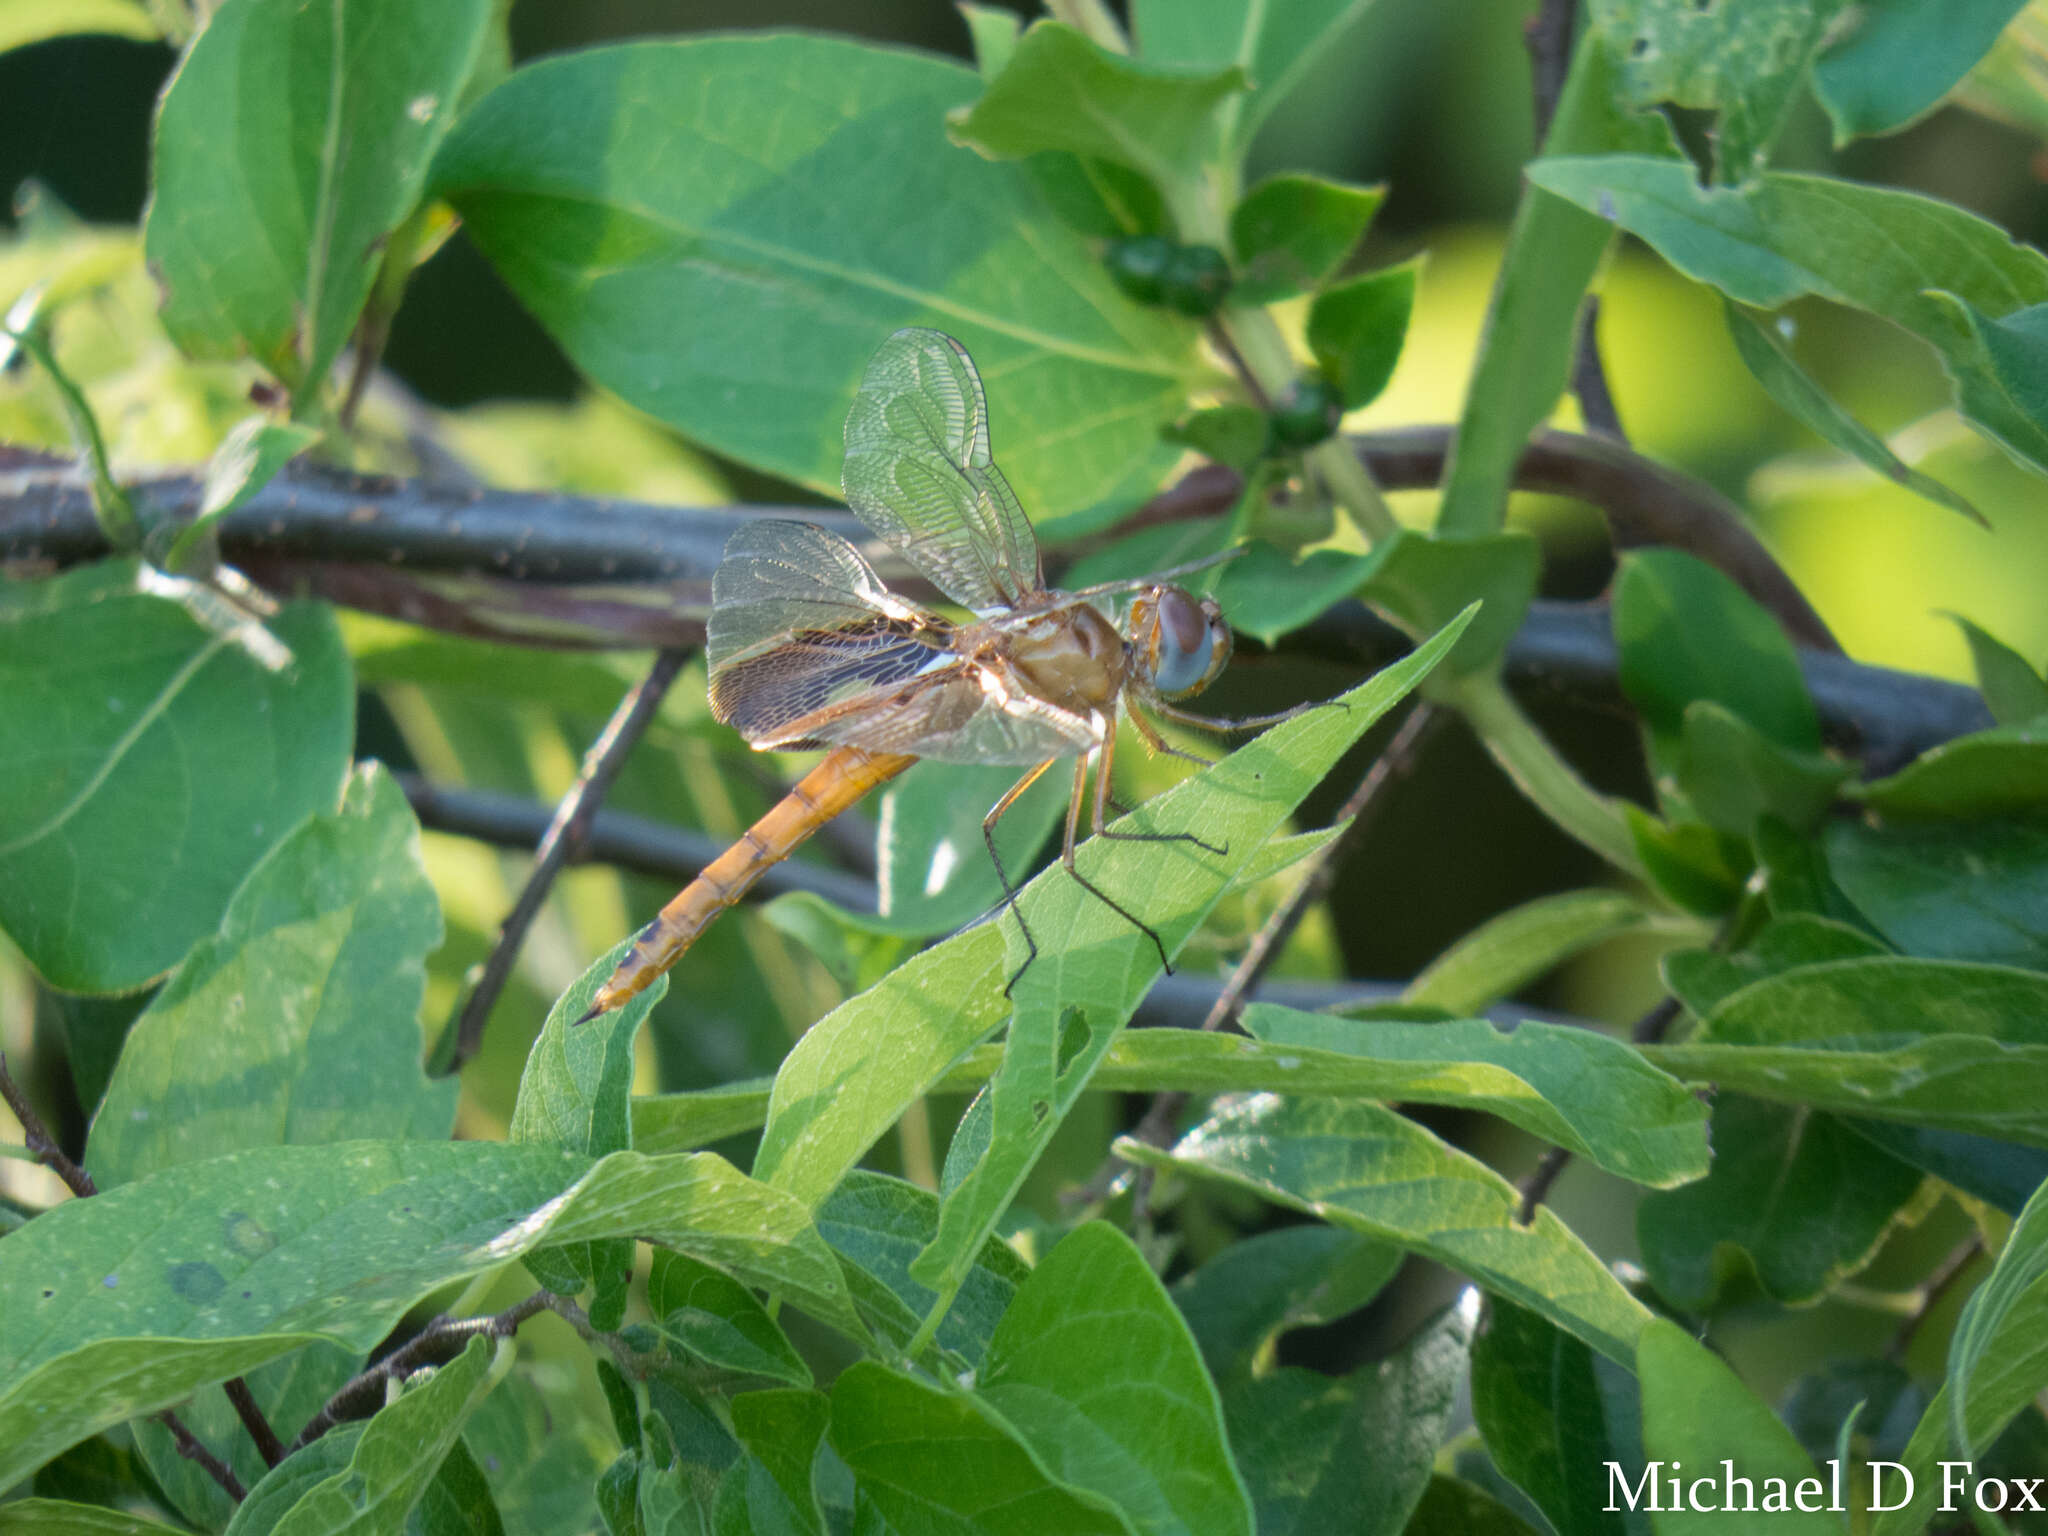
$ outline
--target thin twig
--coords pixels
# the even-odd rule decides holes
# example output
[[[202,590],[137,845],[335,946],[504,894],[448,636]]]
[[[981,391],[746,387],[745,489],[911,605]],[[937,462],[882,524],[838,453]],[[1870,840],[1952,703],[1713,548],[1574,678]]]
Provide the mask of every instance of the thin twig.
[[[1591,433],[1610,439],[1626,449],[1629,440],[1622,425],[1600,353],[1597,339],[1601,300],[1597,294],[1587,294],[1578,319],[1572,375],[1572,389],[1580,404],[1581,413]]]
[[[1534,142],[1540,147],[1547,137],[1569,70],[1578,7],[1577,0],[1545,0],[1538,12],[1525,23],[1525,43],[1531,58],[1532,98],[1534,117]]]
[[[370,1416],[384,1404],[386,1384],[427,1366],[444,1364],[458,1356],[473,1338],[480,1336],[503,1338],[511,1336],[524,1321],[553,1306],[553,1299],[545,1291],[537,1291],[505,1311],[483,1317],[438,1320],[399,1349],[369,1367],[338,1389],[308,1422],[290,1446],[295,1453],[341,1423]]]
[[[237,1376],[224,1383],[224,1391],[266,1466],[275,1467],[285,1458],[285,1449],[257,1403],[244,1378]]]
[[[1439,711],[1426,700],[1417,703],[1332,819],[1345,824],[1342,832],[1319,851],[1308,873],[1263,925],[1199,1026],[1200,1033],[1235,1027],[1251,994],[1310,908],[1327,894],[1345,855],[1358,845],[1376,819],[1386,788],[1412,770]],[[1191,1096],[1184,1091],[1157,1093],[1131,1136],[1146,1145],[1164,1147],[1170,1143],[1174,1123]],[[1137,1204],[1141,1214],[1151,1185],[1149,1169],[1139,1170]]]
[[[1572,1158],[1572,1153],[1564,1147],[1552,1146],[1521,1184],[1517,1222],[1523,1226],[1529,1223]],[[1631,1026],[1629,1037],[1634,1044],[1651,1044],[1659,1041],[1682,1012],[1682,1006],[1676,998],[1667,996],[1648,1010]]]
[[[1273,403],[1226,326],[1219,320],[1212,320],[1206,331],[1212,344],[1222,355],[1254,404],[1262,411],[1270,411]]]
[[[25,1146],[38,1161],[52,1170],[76,1198],[97,1194],[96,1184],[89,1173],[64,1153],[11,1074],[4,1053],[0,1051],[0,1093],[22,1127]]]
[[[195,1437],[173,1411],[165,1409],[154,1416],[171,1434],[180,1455],[196,1464],[214,1480],[230,1498],[239,1503],[247,1498],[247,1490],[232,1469]]]
[[[1922,1286],[1920,1300],[1914,1311],[1902,1322],[1887,1347],[1887,1359],[1901,1360],[1926,1321],[1976,1257],[1983,1251],[1981,1236],[1973,1236],[1950,1254]]]
[[[642,681],[621,700],[603,732],[586,754],[574,784],[562,798],[539,845],[529,875],[457,1020],[453,1052],[444,1070],[455,1074],[480,1048],[487,1020],[512,970],[531,923],[543,905],[558,873],[585,841],[591,821],[630,752],[649,724],[690,653],[681,649],[663,649]]]

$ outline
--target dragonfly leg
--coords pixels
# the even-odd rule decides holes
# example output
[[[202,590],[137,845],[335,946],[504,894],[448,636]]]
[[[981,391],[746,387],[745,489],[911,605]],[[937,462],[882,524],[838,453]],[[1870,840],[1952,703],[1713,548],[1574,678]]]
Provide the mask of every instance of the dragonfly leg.
[[[1091,757],[1100,759],[1100,775],[1108,774],[1111,734],[1105,731],[1104,745],[1082,756],[1077,764],[1067,820],[1062,855],[1062,865],[1074,881],[1141,932],[1154,944],[1166,973],[1171,975],[1173,969],[1162,940],[1154,929],[1080,873],[1076,862],[1075,851],[1081,811],[1086,794],[1087,775]],[[1127,838],[1135,837],[1141,840],[1155,840],[1152,834],[1123,834]]]
[[[1191,833],[1119,832],[1107,826],[1107,813],[1113,802],[1109,794],[1114,739],[1112,734],[1105,741],[1097,777],[1091,830],[1097,835],[1113,841],[1185,841],[1219,856],[1227,854],[1227,848],[1214,845]],[[1129,715],[1149,742],[1156,739],[1154,729],[1133,708]],[[1182,753],[1167,747],[1175,755],[1192,758],[1194,754]],[[1195,758],[1206,766],[1208,760]]]
[[[1155,696],[1146,698],[1147,705],[1161,715],[1178,722],[1218,732],[1229,732],[1267,727],[1331,705],[1348,709],[1341,701],[1310,701],[1287,710],[1265,715],[1242,717],[1213,717],[1182,710],[1163,699]]]
[[[1024,793],[1059,760],[1053,757],[1028,770],[998,801],[985,816],[982,823],[984,842],[1004,892],[996,910],[998,914],[1007,907],[1011,911],[1027,946],[1027,957],[1005,985],[1004,992],[1006,998],[1037,955],[1037,946],[1017,904],[1018,892],[1009,879],[995,840],[995,828],[1000,819]]]
[[[1170,743],[1151,721],[1133,704],[1127,704],[1127,713],[1133,724],[1152,750],[1193,762],[1205,767],[1212,766],[1214,760],[1177,747]]]

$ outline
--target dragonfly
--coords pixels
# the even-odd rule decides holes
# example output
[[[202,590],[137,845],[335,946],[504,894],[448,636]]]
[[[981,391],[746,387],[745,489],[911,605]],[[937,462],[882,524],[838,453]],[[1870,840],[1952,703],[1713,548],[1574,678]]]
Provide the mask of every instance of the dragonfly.
[[[992,457],[984,386],[964,346],[940,330],[909,327],[891,334],[869,362],[846,423],[843,491],[861,522],[973,621],[956,622],[891,592],[853,543],[813,524],[772,518],[746,522],[731,535],[713,579],[707,650],[711,711],[759,750],[829,749],[826,757],[641,930],[579,1024],[622,1006],[675,964],[708,925],[819,828],[919,760],[1020,766],[1020,778],[988,811],[981,829],[1005,895],[1028,949],[1011,987],[1038,954],[995,841],[996,823],[1028,788],[1065,759],[1075,761],[1060,862],[1071,879],[1150,938],[1170,970],[1159,934],[1079,871],[1074,854],[1084,809],[1093,834],[1112,839],[1185,841],[1222,853],[1191,833],[1126,832],[1109,826],[1111,771],[1120,713],[1153,750],[1207,762],[1168,743],[1153,717],[1218,731],[1257,727],[1288,716],[1222,719],[1187,712],[1178,703],[1208,688],[1231,659],[1232,638],[1217,601],[1170,582],[1223,556],[1138,579],[1059,592],[1046,586],[1037,540],[1019,499]],[[1125,596],[1120,625],[1104,610]]]

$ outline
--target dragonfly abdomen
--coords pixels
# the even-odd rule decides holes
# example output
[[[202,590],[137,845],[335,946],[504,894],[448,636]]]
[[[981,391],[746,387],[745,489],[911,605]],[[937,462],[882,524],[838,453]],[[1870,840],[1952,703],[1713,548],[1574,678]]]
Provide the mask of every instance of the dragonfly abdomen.
[[[917,761],[916,757],[843,746],[832,751],[679,894],[638,935],[579,1023],[621,1007],[673,966],[722,910],[736,904],[771,865],[785,858],[826,823]]]

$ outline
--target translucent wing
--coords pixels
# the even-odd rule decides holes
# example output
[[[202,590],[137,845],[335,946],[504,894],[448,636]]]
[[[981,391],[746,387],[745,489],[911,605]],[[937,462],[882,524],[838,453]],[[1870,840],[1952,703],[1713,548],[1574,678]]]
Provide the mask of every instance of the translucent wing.
[[[713,581],[707,651],[712,711],[757,745],[783,744],[789,725],[831,707],[908,680],[949,660],[951,625],[891,595],[851,544],[812,524],[761,519],[741,525],[731,537]]]
[[[984,389],[972,362],[957,340],[933,329],[908,328],[892,333],[871,359],[846,423],[843,483],[848,502],[864,522],[953,600],[977,611],[1013,606],[1043,585],[1035,536],[1017,498],[990,455]]]

